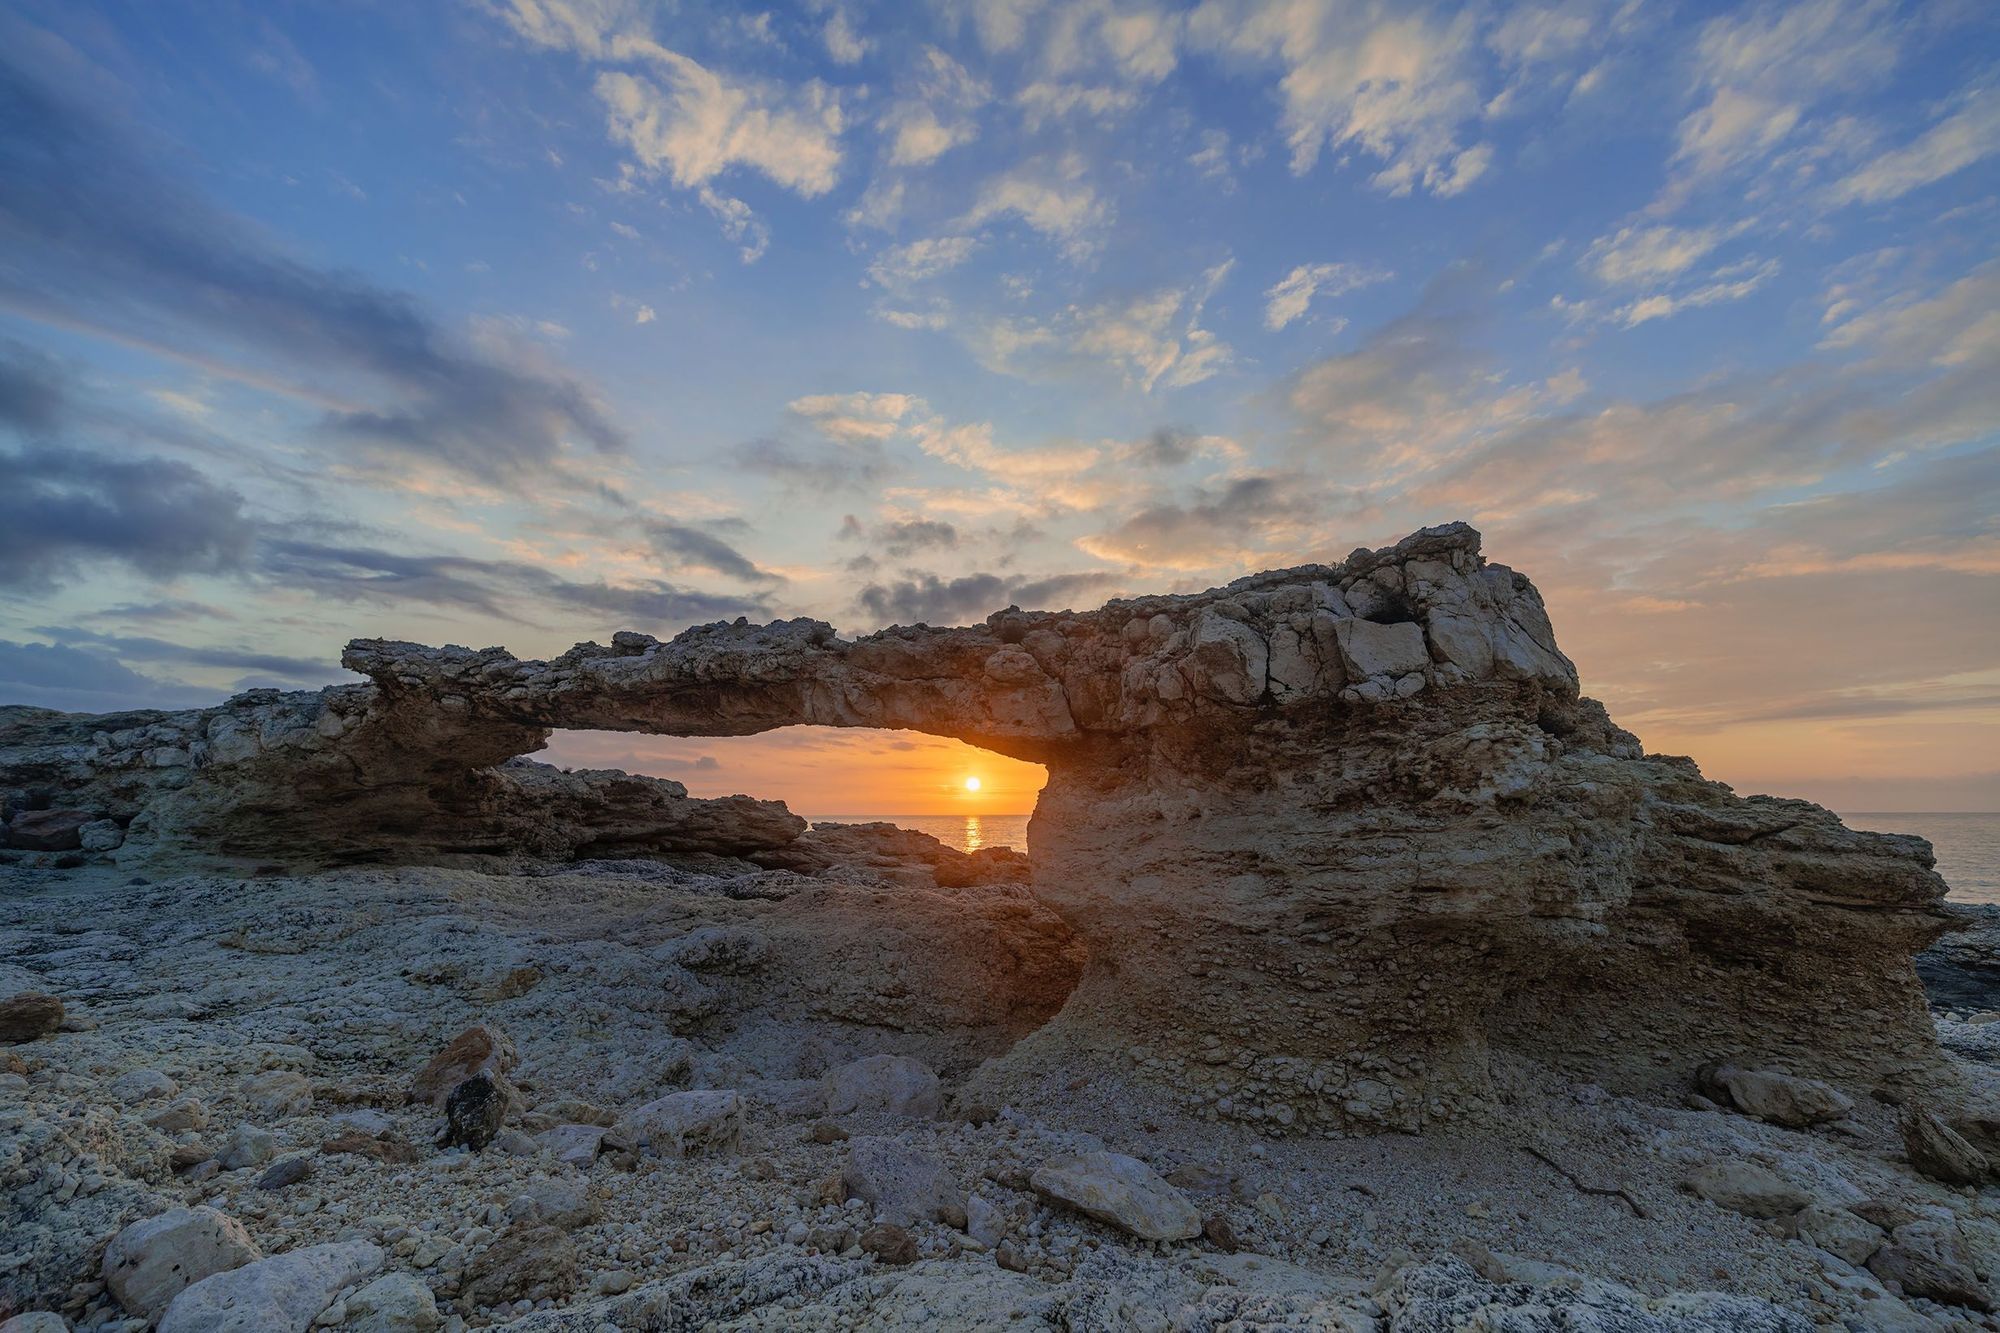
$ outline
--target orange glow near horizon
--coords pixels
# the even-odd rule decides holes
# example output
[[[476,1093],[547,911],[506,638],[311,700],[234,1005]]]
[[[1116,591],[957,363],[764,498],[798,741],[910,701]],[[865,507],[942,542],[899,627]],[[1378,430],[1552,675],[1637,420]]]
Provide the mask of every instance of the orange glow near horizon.
[[[810,819],[865,815],[925,815],[1002,816],[1031,814],[1047,773],[1042,767],[948,739],[913,732],[819,727],[793,727],[749,737],[680,738],[616,732],[558,731],[535,760],[570,768],[612,768],[680,781],[696,797],[740,795],[783,800],[791,810]]]

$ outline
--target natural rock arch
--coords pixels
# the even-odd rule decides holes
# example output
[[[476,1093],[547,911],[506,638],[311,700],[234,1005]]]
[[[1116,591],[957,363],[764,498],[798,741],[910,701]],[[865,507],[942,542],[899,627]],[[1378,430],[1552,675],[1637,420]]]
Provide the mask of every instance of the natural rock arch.
[[[360,855],[396,843],[456,850],[577,850],[572,825],[612,814],[666,850],[675,840],[754,855],[782,848],[804,825],[773,802],[689,802],[677,783],[501,766],[563,728],[738,736],[798,723],[919,729],[1043,764],[1050,772],[1028,835],[1037,894],[1058,909],[1091,950],[1082,981],[1059,1016],[1012,1052],[988,1078],[1011,1085],[1111,1062],[1212,1114],[1272,1127],[1413,1129],[1487,1107],[1512,1070],[1526,1064],[1632,1091],[1684,1084],[1702,1061],[1726,1057],[1867,1086],[1933,1081],[1942,1068],[1909,957],[1948,926],[1922,840],[1853,831],[1808,802],[1738,797],[1682,759],[1648,755],[1586,698],[1528,579],[1480,556],[1478,533],[1454,523],[1336,564],[1263,573],[1202,594],[1118,600],[1092,613],[999,612],[976,628],[899,627],[850,642],[817,621],[701,625],[667,642],[625,632],[542,663],[484,651],[357,639],[342,660],[373,682],[306,695],[251,695],[202,716],[178,789],[147,787],[144,728],[100,765],[107,791],[127,774],[135,840],[155,847],[309,845]]]

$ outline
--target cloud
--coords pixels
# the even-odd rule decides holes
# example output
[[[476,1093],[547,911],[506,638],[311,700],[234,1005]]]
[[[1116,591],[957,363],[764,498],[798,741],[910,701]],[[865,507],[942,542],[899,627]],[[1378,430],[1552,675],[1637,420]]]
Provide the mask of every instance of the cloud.
[[[767,251],[770,238],[769,230],[755,215],[748,205],[738,199],[720,194],[705,185],[698,192],[699,201],[719,220],[726,238],[739,246],[739,259],[746,265],[754,263]]]
[[[974,205],[952,225],[956,231],[971,232],[1001,217],[1014,217],[1034,231],[1057,243],[1063,254],[1073,260],[1087,257],[1096,246],[1096,233],[1109,224],[1114,210],[1086,178],[1086,166],[1080,155],[1069,154],[1059,158],[1036,160],[990,178],[979,189]]]
[[[151,579],[243,569],[260,526],[246,514],[242,496],[212,482],[185,463],[159,458],[121,458],[50,446],[30,446],[17,452],[0,452],[0,586],[39,592],[74,577],[86,565],[111,560]]]
[[[658,520],[646,522],[645,532],[655,552],[676,561],[682,567],[702,568],[746,582],[771,583],[783,581],[782,577],[761,568],[721,539],[699,529]]]
[[[1335,263],[1316,263],[1297,266],[1266,291],[1265,328],[1274,331],[1281,330],[1306,313],[1311,302],[1317,295],[1335,296],[1394,277],[1392,273],[1363,265]]]
[[[915,623],[966,624],[1013,603],[1029,609],[1061,609],[1053,605],[1079,593],[1115,581],[1115,574],[1092,572],[1063,574],[1022,581],[984,572],[948,577],[926,571],[905,571],[905,577],[889,583],[870,583],[860,592],[856,606],[875,623]]]
[[[755,171],[809,199],[825,193],[835,185],[842,156],[839,140],[844,118],[837,98],[821,84],[797,92],[767,83],[729,80],[687,57],[662,49],[655,58],[665,80],[664,85],[644,75],[612,70],[598,75],[594,90],[607,111],[609,134],[630,149],[643,169],[666,172],[678,187],[697,188],[736,167]]]
[[[321,684],[341,679],[344,674],[336,663],[321,659],[299,658],[239,648],[182,644],[147,636],[116,635],[74,626],[37,626],[31,631],[64,645],[84,644],[113,650],[121,662],[140,661],[170,663],[178,665],[260,672],[289,680]]]
[[[1277,474],[1245,474],[1199,489],[1189,501],[1157,503],[1138,510],[1109,530],[1080,539],[1076,545],[1093,556],[1156,569],[1194,570],[1253,564],[1258,554],[1280,543],[1280,534],[1317,508],[1310,489]]]
[[[849,65],[858,63],[874,45],[873,41],[862,38],[855,33],[851,17],[843,7],[836,7],[822,30],[823,42],[829,56],[836,64]]]
[[[566,579],[541,566],[452,555],[414,555],[372,547],[293,540],[268,541],[259,553],[260,575],[316,596],[384,604],[411,602],[458,608],[508,620],[523,620],[520,607],[524,599],[573,617],[580,606],[640,625],[704,622],[745,614],[764,615],[768,608],[760,594],[710,594],[653,579],[622,584]]]
[[[1689,184],[1700,184],[1753,167],[1804,132],[1816,106],[1832,98],[1855,96],[1888,78],[1900,60],[1904,32],[1894,5],[1879,0],[1802,0],[1793,4],[1769,3],[1747,6],[1708,20],[1701,28],[1692,58],[1696,86],[1707,98],[1679,123],[1674,159]]]
[[[1353,146],[1384,162],[1370,182],[1393,196],[1422,189],[1443,197],[1461,193],[1490,168],[1491,145],[1463,142],[1462,129],[1477,121],[1485,102],[1478,86],[1476,16],[1468,11],[1448,21],[1411,9],[1312,5],[1290,0],[1204,0],[1188,20],[1189,38],[1198,45],[1244,60],[1280,67],[1281,123],[1290,147],[1294,174],[1309,172],[1324,149]]]
[[[906,556],[923,549],[952,549],[958,546],[960,535],[954,524],[942,520],[913,519],[888,523],[876,528],[875,539],[890,556]]]
[[[0,273],[0,304],[32,318],[101,333],[321,407],[323,437],[368,449],[427,459],[483,481],[517,487],[562,473],[560,454],[571,442],[609,453],[625,447],[625,435],[607,416],[590,387],[503,339],[453,337],[408,296],[299,260],[277,248],[264,234],[162,179],[150,166],[157,150],[130,138],[99,111],[53,90],[5,57],[0,63],[0,217],[0,244],[16,262]]]
[[[803,492],[834,490],[856,490],[880,483],[893,469],[877,443],[868,442],[832,449],[803,448],[783,440],[766,437],[745,442],[729,450],[729,462],[739,470],[767,478]]]
[[[1654,294],[1634,301],[1619,310],[1615,316],[1628,328],[1657,319],[1667,318],[1682,311],[1741,299],[1753,293],[1778,273],[1779,266],[1776,260],[1752,260],[1718,271],[1714,279],[1681,294]]]
[[[1724,230],[1714,227],[1693,229],[1662,225],[1628,226],[1611,235],[1599,238],[1592,244],[1584,260],[1600,280],[1609,284],[1633,284],[1680,276],[1724,241]]]
[[[1015,94],[1015,102],[1022,112],[1024,126],[1032,133],[1046,124],[1082,112],[1096,119],[1105,120],[1135,109],[1142,99],[1138,90],[1124,87],[1039,81],[1027,85]]]
[[[219,702],[217,691],[154,678],[132,670],[107,653],[70,646],[0,640],[0,702],[88,713],[125,711],[136,708],[189,708]]]
[[[1228,278],[1234,260],[1224,260],[1187,288],[1170,288],[1084,307],[1070,307],[1051,319],[995,317],[973,325],[962,334],[984,367],[1028,379],[1054,380],[1074,375],[1080,358],[1106,364],[1150,394],[1157,387],[1184,388],[1214,377],[1233,363],[1235,351],[1201,323],[1206,303]]]
[[[2000,93],[1989,87],[1974,91],[1961,98],[1957,109],[1908,145],[1881,154],[1834,185],[1829,195],[1833,204],[1872,203],[1896,198],[1945,178],[2000,150]]]
[[[794,400],[787,405],[788,412],[811,423],[820,433],[837,442],[848,444],[883,441],[895,435],[903,421],[914,413],[928,411],[922,400],[908,394],[857,392],[844,394],[809,395]]]
[[[870,265],[868,271],[871,280],[882,287],[901,288],[948,271],[964,263],[978,248],[978,239],[968,236],[943,236],[922,239],[882,250]]]

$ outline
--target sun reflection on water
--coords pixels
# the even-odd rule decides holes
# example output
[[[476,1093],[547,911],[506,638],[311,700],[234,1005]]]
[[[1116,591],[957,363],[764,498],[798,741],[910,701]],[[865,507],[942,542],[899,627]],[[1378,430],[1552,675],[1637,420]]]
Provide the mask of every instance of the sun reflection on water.
[[[964,846],[968,853],[978,851],[984,844],[980,818],[975,815],[969,815],[965,817]]]

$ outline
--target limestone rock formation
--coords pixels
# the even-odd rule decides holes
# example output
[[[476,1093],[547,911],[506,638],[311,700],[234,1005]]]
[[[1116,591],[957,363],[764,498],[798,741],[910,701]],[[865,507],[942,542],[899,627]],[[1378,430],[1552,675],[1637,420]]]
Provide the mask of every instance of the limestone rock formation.
[[[667,642],[627,632],[540,663],[484,651],[357,639],[342,660],[372,682],[306,694],[251,693],[210,711],[82,719],[16,710],[0,735],[0,763],[24,803],[123,821],[121,860],[215,852],[343,859],[479,851],[555,855],[683,849],[784,862],[803,825],[777,805],[691,801],[674,783],[510,766],[561,727],[720,737],[800,724],[904,728],[955,738],[1047,766],[1049,778],[1030,828],[1033,891],[1074,929],[1090,959],[1063,1010],[983,1075],[1005,1092],[1059,1091],[1080,1067],[1115,1071],[1201,1112],[1273,1129],[1413,1129],[1491,1106],[1513,1071],[1532,1065],[1622,1091],[1683,1090],[1708,1060],[1865,1090],[1935,1084],[1942,1068],[1909,958],[1950,926],[1924,841],[1855,831],[1808,802],[1735,795],[1681,758],[1649,755],[1586,697],[1529,580],[1483,558],[1475,531],[1452,523],[1344,561],[1257,574],[1205,593],[1120,600],[1089,613],[1001,611],[974,628],[899,627],[849,641],[818,621],[700,625]]]

